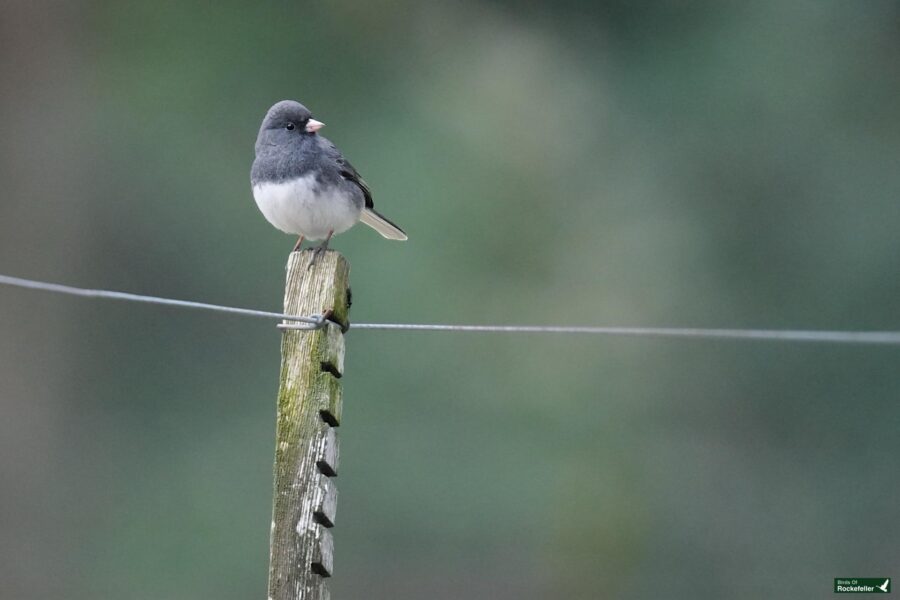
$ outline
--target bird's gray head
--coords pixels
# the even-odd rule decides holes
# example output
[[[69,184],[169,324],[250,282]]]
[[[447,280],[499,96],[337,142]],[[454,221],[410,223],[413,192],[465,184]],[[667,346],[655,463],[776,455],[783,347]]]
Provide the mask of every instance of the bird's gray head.
[[[310,111],[297,101],[285,100],[274,104],[268,111],[260,128],[256,144],[257,153],[262,145],[279,146],[297,143],[304,137],[314,136],[324,124],[312,118]]]

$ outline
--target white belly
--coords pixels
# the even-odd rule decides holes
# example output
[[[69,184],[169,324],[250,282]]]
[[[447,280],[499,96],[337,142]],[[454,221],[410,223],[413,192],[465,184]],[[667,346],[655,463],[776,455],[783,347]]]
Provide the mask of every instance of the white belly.
[[[310,174],[292,181],[277,183],[263,183],[253,186],[253,195],[260,210],[268,221],[274,226],[284,232],[303,236],[310,240],[321,240],[326,238],[331,230],[335,234],[342,233],[354,225],[359,219],[361,207],[355,205],[351,197],[336,187],[321,189],[316,182],[314,175]]]

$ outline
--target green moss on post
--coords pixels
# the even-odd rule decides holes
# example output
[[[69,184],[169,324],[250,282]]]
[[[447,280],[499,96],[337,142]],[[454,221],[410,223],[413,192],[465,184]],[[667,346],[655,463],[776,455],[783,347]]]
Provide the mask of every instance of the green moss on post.
[[[349,307],[349,263],[338,253],[332,250],[319,255],[310,268],[311,250],[291,253],[288,261],[284,306],[284,313],[299,315],[321,314],[328,310],[334,322],[317,331],[287,330],[283,331],[280,388],[278,397],[274,476],[273,520],[271,533],[268,596],[270,600],[323,600],[330,597],[324,580],[332,574],[332,538],[329,529],[334,524],[337,492],[332,480],[338,469],[338,443],[334,429],[340,422],[344,346],[342,330],[347,328]]]

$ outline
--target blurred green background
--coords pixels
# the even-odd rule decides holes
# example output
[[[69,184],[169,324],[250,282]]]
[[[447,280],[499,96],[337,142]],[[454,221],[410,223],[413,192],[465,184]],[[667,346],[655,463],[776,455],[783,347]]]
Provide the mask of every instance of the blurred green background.
[[[356,322],[434,322],[898,330],[900,326],[900,4],[885,1],[715,2],[347,2],[10,2],[0,7],[0,273],[58,282],[272,310],[280,309],[284,263],[294,240],[272,228],[257,211],[247,181],[257,127],[270,104],[289,97],[304,102],[371,185],[377,206],[409,232],[409,243],[390,243],[360,226],[332,244],[351,260]],[[900,352],[898,348],[598,337],[357,331],[348,334],[333,598],[365,599],[820,598],[830,594],[834,576],[899,576]],[[0,287],[0,599],[241,599],[265,597],[279,335],[273,324],[251,319],[138,305],[97,302]]]

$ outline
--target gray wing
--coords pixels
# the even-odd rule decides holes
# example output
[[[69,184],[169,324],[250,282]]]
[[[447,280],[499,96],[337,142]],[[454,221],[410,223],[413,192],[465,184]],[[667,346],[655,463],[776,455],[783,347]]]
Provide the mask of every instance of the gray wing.
[[[365,207],[370,209],[374,207],[371,191],[356,169],[350,163],[341,153],[334,144],[328,141],[323,138],[325,149],[330,158],[336,163],[340,176],[344,179],[356,185],[363,193],[365,200]]]

